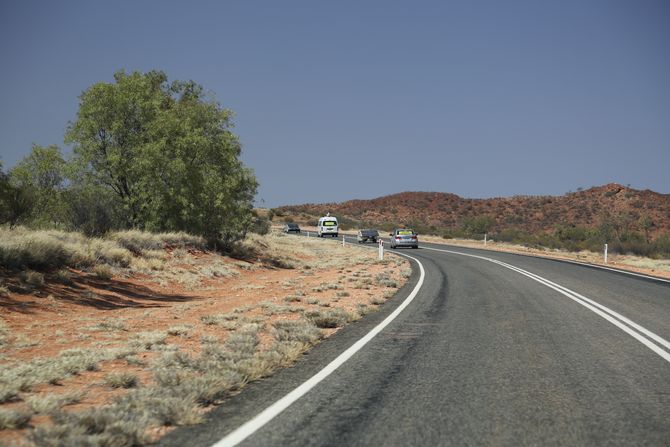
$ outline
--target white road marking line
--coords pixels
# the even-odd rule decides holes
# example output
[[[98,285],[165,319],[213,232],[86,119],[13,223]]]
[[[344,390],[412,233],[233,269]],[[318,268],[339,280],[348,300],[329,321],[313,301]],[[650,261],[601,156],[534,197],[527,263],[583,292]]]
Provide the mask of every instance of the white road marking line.
[[[538,275],[502,261],[487,257],[449,250],[424,247],[425,249],[443,252],[476,258],[488,261],[497,264],[526,276],[560,293],[587,308],[621,329],[646,346],[665,360],[670,362],[670,354],[661,347],[654,343],[654,341],[665,347],[666,349],[670,349],[670,342],[611,309],[567,288]]]
[[[362,348],[395,319],[415,298],[423,284],[425,276],[425,271],[421,261],[411,256],[398,253],[417,262],[420,269],[420,277],[415,287],[406,299],[389,315],[379,324],[316,374],[282,398],[268,407],[256,416],[211,446],[214,447],[227,447],[234,446],[243,441],[257,431],[291,405],[306,394],[348,360]]]
[[[483,248],[465,247],[466,248],[471,248],[475,250],[506,254],[510,254],[534,258],[550,260],[567,263],[599,269],[615,272],[660,282],[670,283],[670,280],[660,277],[647,275],[626,270],[603,266],[601,265],[567,259],[548,257],[539,255],[524,253],[517,253],[509,251],[500,251]],[[455,247],[455,245],[436,243],[438,242],[429,242],[429,244],[438,245],[443,245]],[[433,250],[439,250],[439,249],[423,246],[421,247]]]
[[[629,275],[643,278],[661,282],[670,283],[670,280],[658,277],[647,275],[629,271],[608,267],[603,266],[595,264],[587,263],[580,262],[566,259],[555,259],[559,261],[578,265],[591,267],[610,271]],[[545,258],[538,256],[537,257],[545,259],[554,259],[552,258]],[[529,256],[528,254],[523,256]]]

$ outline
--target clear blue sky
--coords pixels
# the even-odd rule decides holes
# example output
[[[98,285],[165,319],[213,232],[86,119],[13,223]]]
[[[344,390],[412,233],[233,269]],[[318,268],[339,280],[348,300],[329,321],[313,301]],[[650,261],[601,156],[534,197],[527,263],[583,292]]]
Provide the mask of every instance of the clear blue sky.
[[[66,124],[76,117],[79,93],[98,81],[111,82],[115,70],[164,70],[171,79],[193,79],[214,93],[223,106],[236,111],[236,131],[243,145],[243,161],[254,170],[261,185],[256,201],[264,206],[370,198],[407,190],[452,192],[465,197],[487,197],[523,194],[556,194],[613,181],[670,194],[670,2],[645,0],[485,1],[182,1],[27,1],[0,2],[0,156],[6,170],[28,153],[32,143],[62,145]]]

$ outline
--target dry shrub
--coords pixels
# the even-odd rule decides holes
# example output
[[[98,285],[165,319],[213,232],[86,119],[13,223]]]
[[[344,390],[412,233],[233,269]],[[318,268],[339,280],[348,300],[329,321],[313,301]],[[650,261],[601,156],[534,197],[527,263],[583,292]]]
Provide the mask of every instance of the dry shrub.
[[[33,412],[40,414],[51,414],[59,410],[64,406],[73,404],[79,402],[84,396],[84,392],[79,391],[63,394],[52,394],[31,396],[26,399],[26,402]]]
[[[97,324],[89,328],[90,330],[103,331],[119,331],[126,330],[125,325],[124,319],[120,318],[115,318],[109,317],[105,318]]]
[[[32,417],[32,413],[18,410],[0,409],[0,430],[19,429],[26,427]]]
[[[113,388],[135,388],[138,384],[138,379],[137,375],[127,372],[118,372],[116,373],[110,373],[105,376],[104,380],[107,385]]]
[[[348,322],[353,320],[353,317],[348,313],[342,309],[337,308],[335,309],[323,311],[319,310],[313,310],[305,313],[305,317],[314,323],[318,328],[334,328],[342,326]]]
[[[94,266],[92,270],[95,275],[98,279],[106,280],[110,280],[113,276],[113,272],[110,266],[102,264],[97,264],[99,265]]]
[[[72,274],[69,270],[65,269],[59,269],[54,275],[54,279],[59,282],[66,285],[73,285]]]
[[[272,334],[275,339],[281,342],[288,341],[300,342],[307,344],[314,344],[320,340],[323,336],[323,334],[316,326],[313,322],[304,320],[285,320],[273,322]]]
[[[374,305],[380,305],[384,303],[385,301],[386,300],[378,297],[372,297],[369,302]]]
[[[165,345],[166,343],[167,334],[162,332],[155,331],[153,332],[141,332],[134,335],[130,342],[130,346],[133,348],[138,349],[150,350],[156,346]]]
[[[177,336],[186,336],[190,334],[193,330],[193,326],[192,325],[188,325],[182,324],[184,325],[178,325],[168,328],[167,333],[168,335]]]
[[[33,231],[21,228],[13,229],[0,229],[0,265],[13,269],[17,269],[25,267],[39,269],[58,268],[66,266],[78,268],[89,267],[99,262],[125,267],[129,264],[131,257],[130,252],[111,241],[95,238],[88,238],[79,233],[52,230],[44,231]]]
[[[32,270],[22,271],[20,277],[21,281],[27,285],[33,288],[38,288],[44,285],[44,275],[41,273]]]
[[[223,326],[228,322],[234,321],[238,319],[239,315],[232,313],[222,313],[224,314],[206,315],[201,317],[201,322],[207,325],[219,325]]]
[[[206,244],[202,237],[192,235],[182,232],[158,233],[152,233],[135,230],[129,230],[110,233],[109,238],[125,248],[138,255],[148,251],[162,250],[167,247],[204,249]]]
[[[9,330],[5,322],[1,317],[0,320],[0,346],[1,346],[5,343]]]

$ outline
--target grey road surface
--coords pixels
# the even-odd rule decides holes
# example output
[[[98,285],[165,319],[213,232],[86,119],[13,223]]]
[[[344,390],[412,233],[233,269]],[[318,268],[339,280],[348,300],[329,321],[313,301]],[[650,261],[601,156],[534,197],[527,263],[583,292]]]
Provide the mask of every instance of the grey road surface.
[[[665,340],[670,340],[670,284],[551,260],[422,243],[420,250],[402,250],[422,263],[426,272],[424,284],[415,299],[388,327],[324,381],[240,444],[244,446],[313,446],[534,445],[670,445],[670,362],[606,319],[564,295],[520,273],[482,259],[431,249],[438,248],[500,260],[548,279],[617,312]],[[372,328],[402,302],[417,281],[416,273],[405,287],[377,313],[347,327],[312,351],[294,367],[255,384],[213,412],[205,425],[177,430],[162,441],[162,445],[211,445],[303,382]]]

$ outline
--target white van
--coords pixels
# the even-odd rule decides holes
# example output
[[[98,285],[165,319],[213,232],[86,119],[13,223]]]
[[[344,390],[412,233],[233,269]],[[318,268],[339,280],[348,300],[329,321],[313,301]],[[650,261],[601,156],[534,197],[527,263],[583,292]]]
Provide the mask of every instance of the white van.
[[[329,213],[326,216],[319,218],[317,230],[319,237],[323,237],[326,235],[336,237],[338,236],[338,222],[336,217],[332,217]]]

